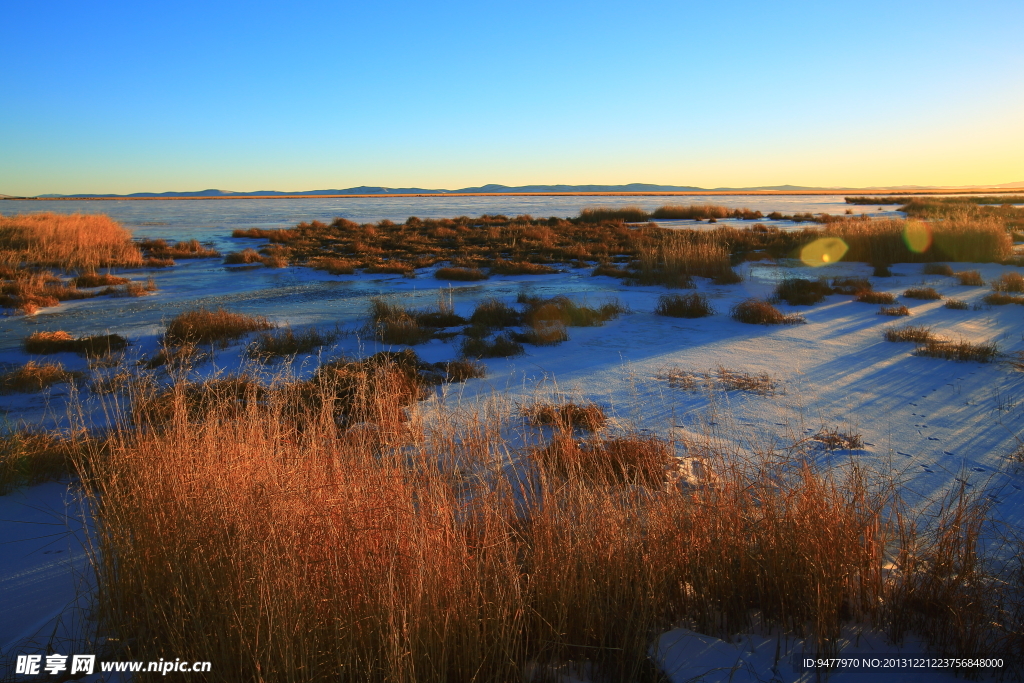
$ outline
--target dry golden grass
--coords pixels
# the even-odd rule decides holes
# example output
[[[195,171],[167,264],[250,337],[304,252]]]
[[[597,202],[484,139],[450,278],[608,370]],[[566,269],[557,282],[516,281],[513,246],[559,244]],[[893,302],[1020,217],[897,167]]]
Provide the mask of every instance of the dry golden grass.
[[[924,265],[923,274],[928,275],[933,275],[954,276],[954,273],[952,269],[948,264],[942,263],[929,263]]]
[[[697,372],[677,367],[670,367],[658,373],[657,378],[668,382],[670,387],[692,391],[718,390],[727,391],[743,391],[765,396],[785,393],[780,382],[767,373],[750,373],[728,369],[720,365],[715,371]]]
[[[0,392],[8,393],[12,392],[25,393],[40,391],[55,384],[72,382],[83,376],[81,372],[65,370],[61,363],[38,363],[34,361],[29,361],[23,365],[0,376]]]
[[[607,420],[604,410],[598,405],[593,403],[581,404],[571,402],[557,405],[541,403],[523,407],[521,411],[533,424],[555,426],[565,430],[579,429],[592,432],[598,430],[604,426]]]
[[[220,253],[210,247],[205,246],[195,239],[179,241],[172,244],[163,239],[150,239],[139,242],[139,247],[143,250],[147,258],[162,260],[203,258],[212,258],[219,257]]]
[[[998,349],[996,343],[983,343],[977,344],[962,339],[957,342],[934,339],[924,339],[922,344],[915,351],[915,355],[965,362],[979,362],[984,363],[991,362],[998,354]]]
[[[101,450],[102,446],[97,443],[89,443],[90,439],[82,435],[60,435],[39,431],[16,430],[0,435],[0,496],[21,485],[31,485],[65,477],[74,473],[74,460],[80,460],[86,448]]]
[[[308,354],[320,347],[333,343],[338,337],[338,332],[327,332],[312,328],[296,334],[290,326],[280,330],[260,333],[249,347],[248,352],[251,357],[258,358],[265,361],[302,354]]]
[[[901,317],[910,315],[910,311],[908,307],[904,305],[898,306],[882,306],[877,314],[893,317]]]
[[[943,297],[933,288],[929,287],[914,287],[908,289],[903,292],[903,296],[907,298],[922,300],[939,300]]]
[[[963,271],[954,273],[953,276],[958,280],[960,285],[967,286],[984,286],[984,281],[979,271],[975,270],[970,271]]]
[[[866,291],[860,293],[855,297],[855,301],[873,304],[879,304],[888,305],[896,303],[897,298],[894,294],[887,292]]]
[[[276,327],[263,316],[252,316],[230,312],[222,308],[214,310],[199,308],[183,312],[171,320],[167,327],[164,338],[167,344],[175,345],[218,342],[222,345],[255,331],[269,330]]]
[[[38,354],[47,354],[63,352],[72,352],[88,356],[101,356],[125,349],[129,343],[125,337],[115,334],[84,336],[75,338],[65,331],[58,330],[50,332],[35,332],[23,341],[23,347],[27,353]]]
[[[1024,293],[1024,276],[1016,272],[1008,272],[1003,274],[991,283],[992,289],[997,292],[1012,293]]]
[[[888,328],[884,331],[883,336],[886,341],[895,342],[906,342],[927,343],[937,339],[932,333],[931,328],[923,325],[915,326],[910,324],[901,326]]]
[[[366,366],[320,397],[347,395],[357,410],[339,427],[336,410],[325,398],[296,412],[290,387],[263,389],[258,401],[252,384],[229,382],[199,410],[178,388],[166,420],[151,428],[118,430],[108,453],[85,452],[85,483],[94,503],[100,629],[125,645],[125,658],[154,659],[171,651],[184,659],[211,661],[224,680],[508,682],[573,662],[587,665],[598,680],[658,680],[648,655],[654,637],[683,622],[704,633],[726,636],[750,629],[752,620],[808,640],[811,652],[834,653],[842,624],[854,621],[885,629],[894,639],[916,631],[942,651],[970,656],[1011,654],[1022,618],[1002,577],[990,574],[977,554],[985,510],[961,490],[951,493],[928,527],[908,517],[890,481],[856,465],[815,469],[799,442],[784,450],[726,458],[710,441],[702,446],[709,486],[664,488],[674,461],[672,444],[647,434],[577,440],[563,429],[545,443],[515,447],[501,435],[509,416],[498,406],[426,420],[399,418],[411,395],[389,362]]]
[[[451,267],[446,267],[435,270],[434,277],[439,280],[464,281],[474,281],[483,280],[489,278],[488,274],[477,268]]]
[[[715,311],[708,301],[707,296],[701,293],[694,293],[686,295],[663,295],[659,297],[654,313],[657,315],[686,318],[696,318],[714,315]]]
[[[732,318],[741,322],[751,324],[773,325],[784,324],[801,324],[806,322],[802,316],[796,315],[785,315],[772,305],[769,301],[755,298],[749,298],[736,304],[732,309],[730,314]]]
[[[11,216],[0,216],[0,263],[17,266],[26,265],[57,268],[65,271],[76,270],[85,272],[106,267],[136,267],[141,265],[143,259],[138,247],[131,242],[132,234],[106,215],[40,213]]]
[[[109,273],[101,273],[92,272],[79,275],[73,281],[76,286],[90,288],[90,287],[113,286],[126,284],[131,281],[127,278],[113,275]]]
[[[970,306],[967,301],[956,299],[946,299],[944,303],[944,308],[955,310],[968,310]]]

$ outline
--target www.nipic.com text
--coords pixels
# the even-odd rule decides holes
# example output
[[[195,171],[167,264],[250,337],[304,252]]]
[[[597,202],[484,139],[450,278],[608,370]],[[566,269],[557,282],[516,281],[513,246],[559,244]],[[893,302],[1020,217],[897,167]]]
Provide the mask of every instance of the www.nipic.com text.
[[[15,674],[26,675],[37,675],[44,674],[55,675],[64,673],[89,675],[95,672],[97,663],[95,655],[18,655]],[[99,670],[103,672],[150,672],[165,675],[172,672],[181,673],[199,673],[211,671],[211,663],[200,661],[195,662],[183,661],[178,658],[173,661],[161,659],[157,661],[99,661]]]

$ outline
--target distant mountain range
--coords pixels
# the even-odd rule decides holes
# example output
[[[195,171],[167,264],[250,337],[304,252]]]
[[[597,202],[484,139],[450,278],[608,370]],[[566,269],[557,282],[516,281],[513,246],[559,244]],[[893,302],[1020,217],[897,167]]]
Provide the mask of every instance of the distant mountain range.
[[[147,198],[230,197],[348,195],[395,195],[408,194],[421,195],[503,193],[581,193],[606,192],[610,193],[685,192],[788,191],[794,192],[809,191],[866,192],[894,191],[951,190],[1004,189],[1024,188],[1024,181],[991,186],[968,186],[950,187],[920,186],[916,185],[860,188],[814,187],[787,185],[748,187],[734,187],[702,188],[694,186],[682,186],[635,183],[620,185],[530,185],[513,187],[497,184],[491,184],[454,190],[415,188],[397,188],[362,186],[343,189],[329,189],[292,192],[268,190],[248,192],[241,192],[212,189],[192,192],[141,192],[124,195],[114,194],[44,194],[34,197],[39,199],[96,198]],[[0,194],[0,199],[12,199],[17,197]]]

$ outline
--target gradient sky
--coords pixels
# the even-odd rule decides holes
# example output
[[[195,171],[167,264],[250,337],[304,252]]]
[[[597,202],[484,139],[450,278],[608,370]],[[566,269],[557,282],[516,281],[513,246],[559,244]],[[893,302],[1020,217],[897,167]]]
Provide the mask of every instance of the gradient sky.
[[[455,188],[485,184],[612,184],[643,182],[709,187],[790,184],[826,186],[993,184],[1024,181],[1024,3],[1020,2],[651,2],[241,2],[6,2],[0,6],[0,194],[29,196],[43,193],[344,188],[361,185]]]

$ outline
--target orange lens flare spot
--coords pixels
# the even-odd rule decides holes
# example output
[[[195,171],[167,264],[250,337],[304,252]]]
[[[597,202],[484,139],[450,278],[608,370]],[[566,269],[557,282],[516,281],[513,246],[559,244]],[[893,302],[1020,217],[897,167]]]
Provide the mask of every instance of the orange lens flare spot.
[[[908,221],[907,225],[903,232],[903,238],[905,243],[910,250],[916,253],[922,253],[928,250],[932,243],[932,234],[930,226],[925,223],[913,221]]]
[[[834,237],[817,239],[806,246],[800,251],[800,257],[803,263],[809,266],[821,266],[840,261],[848,250],[848,246],[842,239]]]

